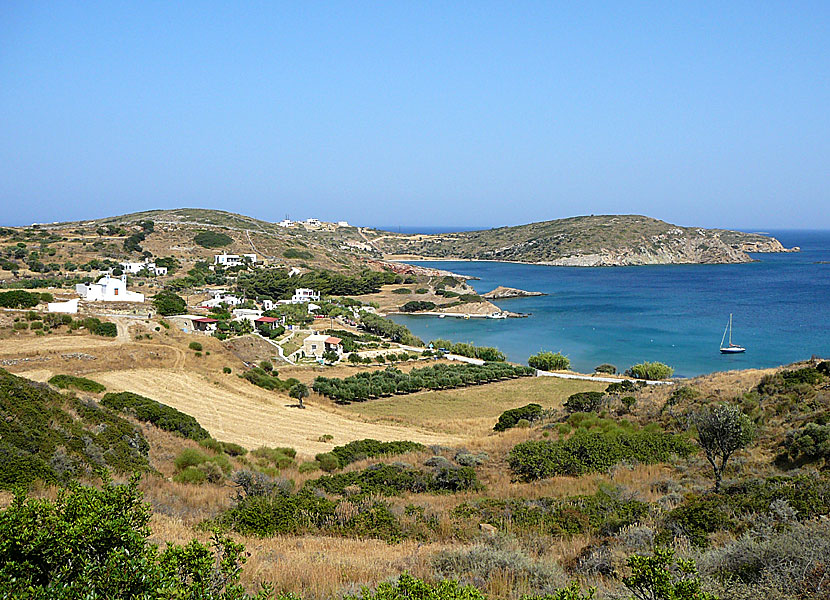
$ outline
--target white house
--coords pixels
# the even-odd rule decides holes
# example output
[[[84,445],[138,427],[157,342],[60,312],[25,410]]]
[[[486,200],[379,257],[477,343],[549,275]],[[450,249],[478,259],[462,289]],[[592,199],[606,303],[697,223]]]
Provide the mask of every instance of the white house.
[[[296,288],[293,297],[292,295],[291,303],[297,304],[298,303],[302,303],[314,301],[320,301],[320,293],[316,292],[312,289],[308,288]]]
[[[294,224],[291,220],[287,219],[285,219],[276,224],[279,226],[285,228],[289,228],[294,226]]]
[[[76,314],[78,311],[79,298],[76,298],[71,300],[63,302],[56,302],[48,303],[47,306],[48,312],[53,313],[61,313]]]
[[[313,356],[319,359],[322,358],[323,354],[328,351],[334,351],[338,356],[342,356],[343,350],[340,338],[333,337],[323,334],[316,334],[306,337],[303,343],[302,350],[305,356]]]
[[[166,275],[168,271],[168,267],[157,266],[155,262],[145,261],[147,262],[125,262],[119,263],[122,269],[125,273],[134,274],[138,273],[143,269],[147,269],[148,272],[155,275]]]
[[[315,218],[307,218],[303,223],[303,225],[307,228],[318,228],[322,225],[321,221]]]
[[[302,270],[296,267],[291,267],[291,268],[288,272],[288,276],[291,277],[302,274]]]
[[[254,309],[235,309],[231,312],[235,321],[248,320],[252,322],[261,317],[263,311]]]
[[[342,227],[350,227],[350,226],[347,221],[338,221],[337,224],[337,226]]]
[[[223,253],[219,255],[214,255],[214,265],[221,265],[227,267],[232,267],[245,264],[246,260],[255,265],[257,261],[257,254],[244,254],[240,255]]]
[[[224,303],[228,306],[236,306],[242,304],[244,300],[231,294],[226,294],[222,295],[214,295],[214,297],[201,303],[200,307],[210,308],[218,306]]]
[[[75,290],[85,301],[99,301],[140,302],[144,302],[144,295],[140,293],[128,291],[127,288],[126,273],[119,278],[112,277],[107,274],[94,284],[77,284]]]

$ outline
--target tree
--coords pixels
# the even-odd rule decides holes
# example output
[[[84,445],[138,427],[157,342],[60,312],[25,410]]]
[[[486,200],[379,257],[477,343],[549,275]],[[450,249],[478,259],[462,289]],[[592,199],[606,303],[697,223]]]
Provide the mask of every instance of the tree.
[[[153,303],[160,315],[165,316],[181,314],[186,313],[187,307],[185,300],[172,291],[163,291],[154,296]]]
[[[338,361],[340,357],[337,352],[331,350],[327,350],[329,351],[324,352],[322,356],[323,360],[330,363],[334,363]]]
[[[623,582],[637,600],[717,600],[716,596],[701,590],[701,584],[695,562],[691,560],[675,559],[673,549],[656,548],[653,557],[637,555],[628,558],[627,564],[631,569],[631,576],[623,578]]]
[[[625,375],[638,379],[653,380],[660,380],[669,378],[673,375],[674,369],[668,365],[658,362],[652,362],[644,361],[643,363],[635,364],[626,371]]]
[[[310,395],[309,389],[306,384],[298,383],[293,385],[290,389],[289,393],[290,397],[297,399],[299,404],[299,408],[305,408],[302,400]]]
[[[725,466],[733,453],[747,446],[752,442],[754,435],[754,425],[748,416],[743,413],[739,407],[731,404],[724,403],[711,407],[707,407],[693,416],[692,421],[697,429],[698,443],[704,451],[707,459],[712,467],[715,478],[715,490],[719,491]]]
[[[533,368],[545,371],[562,370],[566,370],[570,368],[570,360],[559,352],[553,353],[549,352],[541,352],[528,358],[528,365]]]

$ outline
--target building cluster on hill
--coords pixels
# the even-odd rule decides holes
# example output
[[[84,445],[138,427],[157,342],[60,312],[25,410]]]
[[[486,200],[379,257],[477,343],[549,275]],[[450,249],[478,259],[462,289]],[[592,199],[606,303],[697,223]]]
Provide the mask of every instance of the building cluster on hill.
[[[278,226],[285,228],[290,228],[301,227],[309,231],[323,229],[328,230],[332,230],[337,227],[352,227],[347,221],[343,220],[335,222],[325,222],[315,218],[309,218],[304,221],[292,221],[287,218],[277,223]]]
[[[121,262],[119,264],[123,272],[127,274],[137,274],[144,270],[146,270],[149,274],[159,276],[167,275],[168,271],[167,267],[157,265],[156,263],[148,260],[143,261],[145,262]]]

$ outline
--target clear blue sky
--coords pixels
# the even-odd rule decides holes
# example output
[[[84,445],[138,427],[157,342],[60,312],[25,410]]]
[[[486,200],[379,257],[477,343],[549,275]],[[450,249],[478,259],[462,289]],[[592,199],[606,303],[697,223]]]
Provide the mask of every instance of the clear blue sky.
[[[216,207],[267,219],[315,217],[371,225],[502,225],[593,213],[642,213],[685,225],[763,228],[830,228],[830,2],[443,2],[99,2],[20,2],[0,1],[0,224],[13,224],[97,217],[153,208]]]

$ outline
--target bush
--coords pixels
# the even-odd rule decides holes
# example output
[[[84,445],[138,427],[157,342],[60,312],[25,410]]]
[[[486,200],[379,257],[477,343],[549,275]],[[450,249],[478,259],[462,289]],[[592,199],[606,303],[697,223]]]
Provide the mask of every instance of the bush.
[[[198,440],[210,437],[209,433],[201,427],[195,418],[176,409],[153,400],[130,392],[107,393],[101,401],[103,405],[116,410],[133,414],[138,420],[151,423],[161,429],[175,433],[189,439]]]
[[[363,312],[361,315],[361,326],[367,331],[389,339],[394,342],[414,346],[423,346],[423,341],[412,334],[405,326],[397,324],[389,319],[370,313]]]
[[[127,485],[115,485],[106,479],[103,488],[72,486],[54,501],[20,496],[0,513],[0,597],[39,600],[67,600],[77,598],[179,598],[186,600],[213,598],[228,600],[244,600],[250,597],[238,582],[244,548],[229,539],[214,535],[213,550],[194,539],[187,546],[167,545],[163,552],[149,541],[151,512],[138,489],[138,478],[134,477]],[[211,582],[221,582],[215,589]],[[265,594],[256,597],[265,600]]]
[[[579,412],[593,412],[602,406],[604,396],[602,392],[591,391],[589,392],[580,392],[571,395],[563,405],[566,410],[570,413]]]
[[[310,252],[306,250],[299,250],[295,248],[287,248],[283,253],[283,257],[290,259],[299,259],[310,260],[314,258],[314,255]]]
[[[287,447],[260,447],[250,452],[250,457],[256,460],[257,464],[262,467],[273,466],[280,470],[288,468],[295,465],[296,452],[293,448]]]
[[[196,234],[193,239],[195,243],[205,248],[216,248],[226,246],[232,243],[233,239],[224,233],[212,231],[203,231]]]
[[[224,367],[223,368],[223,372],[224,374],[228,374],[232,373],[232,369],[230,367],[226,366]]]
[[[194,466],[190,466],[173,476],[173,480],[178,483],[193,484],[197,485],[204,483],[208,480],[208,476],[205,470],[199,468]]]
[[[196,351],[202,351],[203,347],[201,343],[193,341],[189,343],[189,349]]]
[[[435,339],[430,342],[434,348],[441,348],[453,354],[475,358],[490,362],[502,362],[506,360],[506,355],[494,347],[476,346],[471,343],[454,343],[449,340],[441,339]]]
[[[187,305],[184,299],[172,291],[162,291],[154,296],[152,301],[158,313],[163,316],[183,314],[187,313]],[[169,324],[162,320],[161,323],[165,328],[169,328]]]
[[[90,379],[68,375],[56,375],[49,379],[49,383],[59,388],[64,389],[72,388],[92,393],[99,393],[106,390],[105,386]]]
[[[522,407],[507,410],[501,414],[493,429],[500,432],[516,426],[522,420],[529,422],[535,421],[541,418],[543,414],[543,410],[540,404],[531,403]]]
[[[471,467],[455,467],[451,465],[439,467],[431,471],[422,471],[403,464],[376,464],[359,471],[354,471],[323,476],[305,483],[305,488],[311,490],[321,490],[329,494],[346,495],[349,488],[358,489],[360,494],[365,495],[395,496],[406,492],[417,493],[429,492],[434,493],[475,490],[481,487],[476,476],[475,470]],[[318,455],[318,459],[324,455]]]
[[[319,466],[319,468],[326,472],[332,472],[342,467],[337,456],[330,452],[317,454],[314,459]]]
[[[660,380],[669,378],[673,375],[674,369],[669,366],[659,362],[646,362],[636,364],[629,368],[625,373],[629,377],[646,380]]]
[[[675,455],[686,457],[695,450],[694,445],[679,436],[643,430],[638,431],[588,432],[580,430],[565,441],[530,441],[517,444],[509,453],[508,462],[513,473],[521,480],[528,481],[560,475],[580,475],[593,472],[602,472],[623,461],[636,461],[646,464],[665,462]]]
[[[29,326],[31,330],[41,330],[45,327],[43,327],[43,322],[41,321],[32,321]]]
[[[545,352],[541,352],[528,358],[528,365],[533,368],[544,371],[566,370],[570,368],[570,360],[565,356],[560,353]]]
[[[782,444],[785,456],[793,463],[804,464],[827,459],[830,455],[830,424],[822,425],[810,422],[798,429],[788,432]]]
[[[9,308],[28,308],[36,306],[41,300],[40,294],[27,292],[22,290],[14,290],[6,292],[0,292],[0,307]]]
[[[93,333],[100,336],[116,338],[118,333],[116,324],[111,322],[103,322],[98,325]]]
[[[430,311],[436,308],[436,304],[432,302],[428,301],[409,301],[399,308],[403,312],[409,312]]]
[[[402,288],[397,288],[392,290],[392,293],[402,295],[411,294],[412,290],[408,288],[400,287]]]
[[[597,373],[610,374],[612,375],[617,373],[617,369],[614,365],[606,363],[597,366],[593,369]]]
[[[407,441],[399,441],[383,442],[372,439],[364,439],[350,442],[342,446],[336,446],[331,450],[331,454],[337,458],[341,468],[353,462],[367,458],[379,457],[396,455],[425,450],[425,446],[419,443]]]
[[[268,390],[277,391],[288,391],[296,384],[300,382],[292,377],[286,380],[282,380],[266,371],[260,367],[254,367],[244,373],[241,377],[253,384]]]

